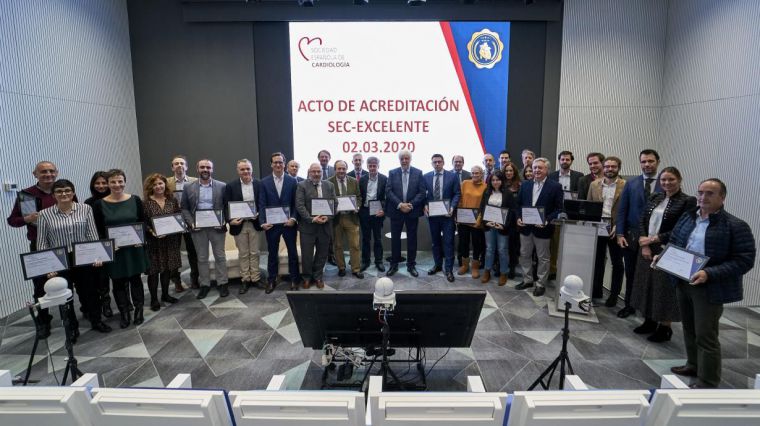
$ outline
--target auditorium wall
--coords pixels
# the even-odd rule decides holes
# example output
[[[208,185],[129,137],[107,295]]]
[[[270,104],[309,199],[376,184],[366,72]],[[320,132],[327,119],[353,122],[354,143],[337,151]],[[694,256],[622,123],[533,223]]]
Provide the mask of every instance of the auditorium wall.
[[[36,162],[43,159],[54,161],[60,170],[59,177],[71,180],[76,186],[80,201],[89,196],[89,180],[95,169],[123,168],[128,178],[128,191],[141,194],[141,174],[134,101],[126,2],[121,0],[111,1],[50,0],[34,2],[19,0],[0,1],[0,138],[0,182],[16,182],[21,189],[35,183],[32,173]],[[23,280],[18,254],[29,250],[24,229],[12,228],[4,224],[0,229],[0,259],[0,318],[22,308],[32,294],[31,283]],[[3,191],[0,197],[3,219],[9,215],[15,199],[15,191]]]

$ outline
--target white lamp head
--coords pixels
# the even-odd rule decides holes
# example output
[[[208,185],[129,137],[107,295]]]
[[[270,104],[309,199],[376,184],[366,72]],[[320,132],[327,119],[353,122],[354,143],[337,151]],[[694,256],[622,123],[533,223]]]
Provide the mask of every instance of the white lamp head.
[[[71,290],[69,289],[67,280],[61,277],[56,276],[56,277],[51,278],[44,284],[45,295],[39,299],[40,308],[49,308],[47,307],[62,305],[72,298],[73,294]]]
[[[393,310],[396,303],[393,280],[387,277],[381,277],[376,282],[373,297],[373,305],[374,309],[380,309]]]

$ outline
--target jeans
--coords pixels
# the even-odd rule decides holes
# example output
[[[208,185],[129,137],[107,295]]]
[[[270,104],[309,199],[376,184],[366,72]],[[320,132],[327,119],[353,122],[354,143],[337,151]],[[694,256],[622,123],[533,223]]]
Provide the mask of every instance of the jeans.
[[[484,270],[489,271],[493,266],[497,251],[498,252],[499,270],[501,274],[507,274],[509,267],[508,242],[509,236],[500,234],[498,230],[494,229],[490,229],[485,232],[486,247],[485,260],[485,265]]]

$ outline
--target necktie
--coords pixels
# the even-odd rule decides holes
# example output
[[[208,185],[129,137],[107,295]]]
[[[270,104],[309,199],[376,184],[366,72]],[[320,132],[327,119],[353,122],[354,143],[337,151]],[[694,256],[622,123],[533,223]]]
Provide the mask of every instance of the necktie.
[[[408,178],[408,170],[404,170],[402,176],[402,191],[403,201],[406,202],[407,200]]]
[[[361,178],[361,171],[359,170],[360,171],[356,171],[356,178],[358,182]]]
[[[327,167],[323,167],[323,173],[322,180],[326,180],[329,176],[328,175],[328,169]]]
[[[650,194],[651,196],[651,189],[652,182],[655,180],[652,178],[646,178],[645,181],[645,190],[647,198]]]
[[[462,174],[460,170],[459,172],[457,172],[458,179],[461,186],[462,180]]]
[[[317,183],[314,184],[314,185],[316,193],[318,198],[322,198],[321,184]]]
[[[346,189],[345,180],[346,179],[344,179],[340,181],[340,188],[341,194],[339,195],[345,196],[347,191]]]
[[[435,200],[440,200],[442,199],[441,194],[440,173],[436,173],[435,177],[434,190],[433,188],[434,196]]]

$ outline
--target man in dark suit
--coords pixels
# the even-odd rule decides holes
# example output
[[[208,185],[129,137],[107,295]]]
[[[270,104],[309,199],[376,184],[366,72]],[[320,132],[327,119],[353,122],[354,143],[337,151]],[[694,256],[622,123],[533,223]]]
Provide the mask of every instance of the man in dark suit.
[[[444,171],[444,157],[440,154],[434,154],[431,159],[434,170],[424,175],[427,202],[449,200],[449,214],[442,216],[429,216],[428,220],[432,242],[432,248],[435,264],[428,272],[428,276],[435,274],[443,269],[449,282],[454,282],[453,268],[454,254],[454,238],[455,226],[454,219],[451,214],[457,207],[461,194],[461,188],[457,176],[452,172]],[[445,255],[445,268],[442,260]],[[426,206],[426,213],[429,213]]]
[[[348,176],[355,178],[359,182],[362,176],[366,175],[368,173],[366,170],[362,169],[363,157],[361,153],[357,153],[353,155],[352,162],[354,169],[348,172]]]
[[[519,290],[533,287],[532,255],[535,248],[538,259],[537,272],[538,279],[533,293],[536,297],[543,296],[548,279],[550,262],[550,239],[554,232],[554,226],[550,223],[562,212],[563,198],[563,191],[561,185],[546,178],[551,161],[542,157],[532,160],[533,179],[523,182],[518,195],[517,224],[521,232],[520,240],[521,246],[520,263],[523,270],[523,282],[514,287]],[[542,207],[544,210],[543,225],[527,225],[522,222],[523,208]]]
[[[411,152],[403,150],[398,153],[400,167],[390,171],[386,188],[386,201],[385,212],[391,219],[391,233],[392,255],[390,266],[386,275],[392,277],[398,270],[398,264],[401,258],[401,232],[406,226],[407,238],[407,270],[414,278],[419,275],[416,269],[417,231],[419,217],[423,214],[423,207],[426,194],[426,190],[421,170],[411,167]]]
[[[327,180],[333,184],[337,196],[343,197],[350,196],[356,196],[356,209],[337,212],[333,222],[333,250],[338,268],[338,276],[343,277],[346,273],[346,265],[344,255],[343,243],[345,238],[349,246],[351,271],[356,278],[364,279],[364,274],[360,270],[360,263],[361,259],[359,239],[360,232],[359,227],[358,208],[361,204],[361,198],[358,183],[355,179],[347,175],[347,162],[338,159],[334,164],[336,175]]]
[[[210,242],[215,262],[215,276],[219,291],[220,297],[225,297],[229,294],[228,287],[228,277],[225,252],[225,243],[226,225],[224,225],[225,211],[225,183],[212,178],[213,170],[213,163],[207,159],[202,159],[197,164],[199,179],[184,186],[181,203],[182,213],[185,220],[192,232],[192,238],[198,259],[200,288],[196,298],[201,299],[206,297],[210,289],[209,244]],[[195,228],[195,218],[196,210],[213,210],[222,211],[222,225],[214,228]]]
[[[378,171],[379,165],[379,158],[372,156],[367,159],[368,173],[363,175],[359,181],[360,194],[362,202],[359,212],[359,216],[362,239],[362,255],[361,270],[362,272],[369,267],[371,254],[370,247],[372,240],[374,240],[373,248],[375,265],[378,271],[383,272],[385,271],[383,260],[382,233],[383,224],[385,217],[383,207],[385,203],[385,196],[387,177]],[[373,201],[379,201],[381,207],[375,215],[370,215],[370,203]]]
[[[562,185],[563,191],[578,192],[578,182],[583,177],[582,173],[571,169],[574,159],[573,153],[569,151],[561,151],[558,156],[558,160],[560,169],[549,174],[548,179],[559,183]]]
[[[620,199],[616,221],[616,235],[618,244],[624,251],[625,274],[626,278],[625,306],[616,314],[621,318],[625,318],[634,313],[635,309],[630,304],[631,297],[639,246],[638,241],[639,237],[638,224],[643,211],[646,206],[648,197],[653,191],[661,193],[662,189],[657,178],[657,172],[660,158],[658,153],[651,149],[642,150],[639,156],[642,175],[631,178],[627,181]]]
[[[273,291],[276,284],[278,265],[278,254],[280,237],[282,237],[287,247],[290,290],[296,290],[300,277],[298,267],[299,262],[296,244],[297,234],[297,213],[295,207],[295,199],[297,183],[295,179],[284,172],[284,157],[282,153],[276,152],[271,155],[271,161],[272,175],[263,178],[261,182],[261,193],[258,200],[259,218],[266,235],[268,250],[268,262],[267,266],[268,280],[265,292],[269,294]],[[268,223],[266,207],[283,207],[286,211],[287,220],[283,223]]]
[[[291,177],[295,178],[298,183],[304,181],[304,178],[298,176],[298,173],[300,168],[300,164],[295,160],[290,160],[287,164],[287,172]]]
[[[592,182],[602,177],[603,165],[605,158],[603,154],[597,152],[594,152],[587,154],[586,159],[590,173],[579,179],[578,184],[578,200],[586,200],[588,196],[588,192]]]
[[[334,200],[335,196],[334,188],[331,182],[321,180],[322,169],[318,163],[312,163],[308,171],[308,179],[298,184],[295,201],[296,209],[299,215],[300,244],[301,248],[303,288],[308,289],[312,284],[321,290],[324,286],[322,276],[333,234],[332,216],[312,214],[311,208],[312,200],[318,198]]]
[[[251,218],[244,218],[234,217],[230,215],[229,203],[243,201],[255,204],[261,193],[260,181],[252,177],[252,163],[245,158],[237,161],[236,167],[239,178],[229,182],[225,187],[225,198],[229,218],[230,232],[234,239],[238,251],[239,267],[241,279],[239,294],[243,294],[247,292],[250,285],[258,286],[261,278],[259,265],[260,259],[259,248],[262,228],[257,217]]]
[[[464,169],[464,157],[460,155],[454,155],[452,159],[453,169],[451,170],[456,176],[460,184],[464,180],[471,179],[471,172]]]
[[[329,165],[330,160],[331,156],[330,152],[326,150],[321,150],[318,154],[318,158],[320,165],[321,170],[322,168],[322,180],[326,180],[330,177],[334,176],[335,172],[334,167]]]

